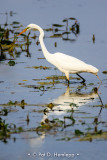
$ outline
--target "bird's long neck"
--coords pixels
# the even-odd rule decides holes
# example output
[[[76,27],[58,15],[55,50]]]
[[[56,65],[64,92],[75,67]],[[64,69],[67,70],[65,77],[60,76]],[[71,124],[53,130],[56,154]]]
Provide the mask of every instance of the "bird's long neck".
[[[40,33],[39,39],[43,53],[46,59],[48,60],[48,57],[50,54],[46,48],[46,47],[43,40],[44,36],[44,32],[42,28],[38,26],[37,30],[38,29]]]

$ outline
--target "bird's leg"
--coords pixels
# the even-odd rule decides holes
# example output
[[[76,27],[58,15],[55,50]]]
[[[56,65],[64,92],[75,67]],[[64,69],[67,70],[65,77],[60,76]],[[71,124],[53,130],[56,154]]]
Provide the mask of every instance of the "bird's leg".
[[[96,75],[97,77],[100,81],[102,84],[102,82],[99,77],[100,76]]]
[[[76,73],[83,81],[80,83],[84,83],[86,80],[81,76],[77,73]]]

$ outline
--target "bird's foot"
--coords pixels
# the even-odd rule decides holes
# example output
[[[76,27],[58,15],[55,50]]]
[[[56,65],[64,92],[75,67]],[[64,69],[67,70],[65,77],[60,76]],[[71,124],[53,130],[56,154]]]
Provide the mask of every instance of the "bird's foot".
[[[83,79],[84,80],[79,83],[86,85],[85,81],[87,80]]]
[[[76,73],[82,80],[80,83],[84,84],[86,80],[81,76],[77,73]]]

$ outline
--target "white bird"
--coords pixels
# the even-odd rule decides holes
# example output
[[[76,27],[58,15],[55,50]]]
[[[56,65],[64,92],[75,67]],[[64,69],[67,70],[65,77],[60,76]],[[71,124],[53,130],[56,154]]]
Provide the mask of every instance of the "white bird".
[[[56,66],[61,72],[65,73],[68,83],[69,83],[69,75],[70,73],[75,74],[77,74],[83,81],[81,82],[86,82],[84,81],[86,80],[77,73],[87,72],[91,73],[97,76],[97,78],[101,81],[98,76],[97,74],[99,70],[95,67],[91,65],[87,64],[84,62],[74,57],[67,55],[63,53],[57,52],[53,54],[49,53],[48,50],[47,50],[43,40],[44,34],[44,33],[43,29],[39,26],[35,24],[29,24],[24,30],[17,35],[18,36],[27,31],[28,30],[32,29],[33,30],[39,30],[40,34],[39,39],[43,53],[47,61]]]

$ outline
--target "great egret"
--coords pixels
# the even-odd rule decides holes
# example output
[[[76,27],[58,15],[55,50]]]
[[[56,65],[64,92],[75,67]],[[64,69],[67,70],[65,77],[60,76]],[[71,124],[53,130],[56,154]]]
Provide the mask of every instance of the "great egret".
[[[91,65],[87,64],[84,62],[76,58],[59,52],[52,54],[48,52],[45,45],[43,40],[44,34],[44,33],[43,29],[39,26],[35,24],[29,24],[24,30],[17,35],[18,36],[20,35],[28,30],[32,29],[33,30],[39,30],[40,34],[39,39],[43,53],[48,62],[52,63],[54,65],[62,72],[64,72],[68,81],[69,84],[69,73],[76,74],[84,81],[81,82],[85,82],[85,79],[78,74],[79,73],[84,72],[88,72],[93,74],[97,76],[97,78],[101,81],[98,76],[97,74],[99,70],[95,67]]]

